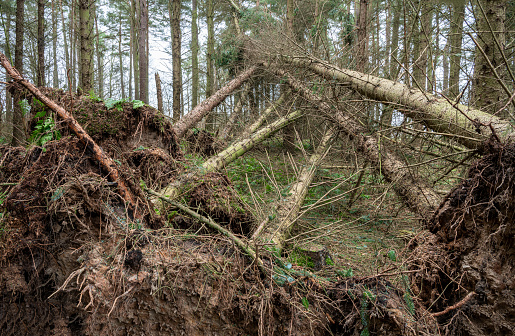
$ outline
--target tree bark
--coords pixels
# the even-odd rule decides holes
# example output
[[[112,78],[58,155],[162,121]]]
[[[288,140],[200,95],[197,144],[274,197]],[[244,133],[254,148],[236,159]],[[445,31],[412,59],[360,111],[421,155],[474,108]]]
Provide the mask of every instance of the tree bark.
[[[194,175],[204,175],[208,173],[218,171],[236,159],[241,156],[275,132],[279,130],[293,121],[302,116],[302,112],[295,110],[256,132],[234,143],[221,152],[214,156],[213,156],[206,161],[194,171],[186,174],[177,179],[171,184],[161,190],[160,195],[167,197],[174,198],[176,197],[183,183],[188,180]]]
[[[448,85],[449,85],[448,97],[451,99],[456,99],[460,93],[459,78],[461,67],[461,60],[463,33],[463,28],[465,9],[465,1],[457,1],[452,9],[452,19],[450,23],[451,27],[449,39],[450,57],[450,69]]]
[[[207,15],[206,13],[208,35],[207,38],[207,49],[206,60],[207,64],[206,75],[206,98],[211,96],[213,94],[215,77],[214,68],[214,5],[213,0],[207,0]],[[213,132],[214,128],[214,121],[215,117],[213,111],[209,111],[209,113],[207,116],[207,129]]]
[[[240,138],[246,138],[248,137],[255,132],[260,127],[261,127],[264,122],[269,115],[273,112],[277,112],[277,107],[283,103],[285,98],[285,94],[281,94],[281,95],[275,102],[271,103],[269,107],[264,111],[260,114],[259,118],[250,126],[245,128]]]
[[[52,0],[51,4],[52,14],[52,46],[53,54],[52,52],[53,58],[53,77],[52,75],[53,82],[52,86],[55,88],[59,88],[58,68],[57,59],[58,61],[57,50],[57,36],[58,38],[57,29],[58,20],[57,17],[57,10],[55,7],[55,0]]]
[[[171,18],[172,40],[172,52],[173,74],[173,122],[175,122],[180,119],[181,111],[182,76],[181,63],[181,32],[180,28],[181,12],[181,0],[168,0],[172,1],[171,6]]]
[[[239,98],[232,112],[230,117],[225,126],[220,133],[219,138],[225,141],[228,137],[237,120],[241,116],[244,104],[247,99],[249,90],[252,90],[247,85],[244,90],[240,93]]]
[[[123,59],[122,44],[122,20],[121,11],[119,14],[119,29],[118,36],[119,34],[118,45],[118,52],[120,76],[121,97],[124,99],[126,98],[125,90],[124,75]]]
[[[64,16],[64,12],[62,4],[62,0],[59,0],[61,18],[62,26],[63,41],[64,45],[65,54],[66,70],[70,69],[70,55],[68,45],[67,33],[66,28]],[[71,31],[71,27],[70,25],[70,29]]]
[[[407,116],[422,122],[431,129],[437,132],[441,132],[468,148],[478,148],[484,140],[488,139],[492,133],[489,124],[499,137],[506,139],[511,139],[515,138],[511,125],[506,121],[486,113],[461,104],[456,104],[421,90],[412,89],[405,85],[400,83],[350,70],[338,68],[330,64],[320,61],[295,58],[282,58],[287,62],[294,65],[308,68],[329,80],[336,80],[350,84],[351,88],[370,98],[386,103],[402,104],[409,108],[401,111]]]
[[[92,7],[94,5],[92,0],[79,0],[79,7],[80,31],[80,86],[83,92],[88,92],[92,89],[93,71],[93,28]]]
[[[292,228],[298,218],[299,212],[308,190],[308,188],[312,181],[316,171],[326,154],[330,144],[337,132],[334,128],[330,128],[325,133],[319,145],[299,174],[298,180],[292,185],[288,196],[280,200],[275,204],[276,216],[263,228],[262,232],[257,233],[258,239],[272,245],[271,248],[274,253],[280,254]]]
[[[147,0],[138,0],[139,4],[139,9],[140,13],[139,20],[140,25],[139,30],[139,82],[139,100],[148,103],[148,13]]]
[[[203,117],[217,106],[229,95],[236,89],[242,85],[256,70],[258,66],[253,66],[240,74],[211,96],[198,105],[191,111],[178,121],[173,127],[174,131],[179,139],[184,135],[186,131],[192,127],[203,118]]]
[[[15,41],[15,66],[18,70],[20,74],[23,74],[23,53],[24,49],[23,45],[24,41],[24,6],[25,0],[17,0],[16,14]],[[14,109],[13,114],[13,131],[12,146],[17,146],[24,143],[25,139],[24,122],[21,108],[19,104],[20,96],[18,92],[15,92],[13,98]]]
[[[138,62],[139,64],[138,49],[138,42],[137,44],[139,33],[139,20],[135,19],[139,17],[139,3],[135,0],[131,0],[131,39],[130,43],[131,47],[132,63],[131,72],[134,76],[134,98],[139,100],[139,69]]]
[[[368,39],[369,39],[367,30],[368,20],[368,6],[369,0],[360,0],[358,21],[357,24],[357,32],[358,44],[356,64],[356,70],[363,72],[365,71],[365,67],[368,62]]]
[[[473,95],[476,107],[489,113],[496,113],[502,106],[501,98],[503,95],[503,90],[502,86],[494,74],[495,70],[503,79],[504,66],[500,50],[495,40],[496,38],[500,45],[504,46],[506,42],[505,32],[506,0],[490,0],[486,1],[478,1],[475,10],[476,21],[478,33],[476,39],[479,45],[476,49],[473,82]],[[484,55],[479,49],[483,49]]]
[[[11,143],[12,139],[13,108],[13,98],[10,92],[6,90],[6,111],[5,116],[1,125],[1,135],[7,143]],[[5,47],[6,55],[8,59],[12,59],[11,48],[11,40],[10,36],[11,26],[11,17],[10,12],[6,12],[6,20],[7,21],[3,22],[5,38]],[[10,80],[9,74],[6,74],[6,81]]]
[[[162,95],[161,82],[160,77],[158,72],[155,73],[156,88],[158,105],[158,110],[162,113],[164,113],[163,108],[163,99]]]
[[[44,54],[45,48],[45,33],[44,24],[45,0],[38,0],[37,3],[37,67],[36,86],[45,86],[45,58]]]
[[[39,91],[35,86],[23,78],[19,72],[11,66],[5,55],[0,52],[0,63],[7,71],[13,80],[26,88],[38,99],[54,112],[66,123],[70,129],[86,147],[89,150],[93,153],[95,158],[107,175],[108,179],[113,182],[117,182],[118,189],[122,197],[127,203],[133,207],[133,211],[137,212],[134,197],[119,174],[116,168],[116,163],[107,155],[103,151],[85,131],[79,123],[62,107],[58,105]]]
[[[424,180],[408,169],[394,153],[385,148],[380,149],[376,137],[364,135],[369,133],[367,128],[352,118],[340,111],[336,110],[315,94],[301,82],[284,71],[278,70],[276,73],[287,80],[292,89],[299,93],[314,106],[317,106],[319,111],[327,118],[335,121],[343,132],[356,144],[358,149],[375,168],[380,169],[386,180],[393,183],[393,188],[400,197],[402,197],[411,210],[428,220],[440,203],[441,197]]]
[[[198,91],[199,79],[198,56],[199,47],[198,44],[198,30],[197,21],[198,17],[197,12],[197,0],[192,0],[192,17],[191,30],[192,38],[191,42],[192,62],[192,96],[191,109],[195,108],[198,103]]]
[[[103,59],[104,47],[100,39],[100,35],[98,27],[98,18],[95,12],[94,21],[95,19],[96,42],[96,55],[97,59],[98,77],[98,97],[103,98],[104,94],[104,68]],[[129,96],[131,95],[131,91],[129,88]]]

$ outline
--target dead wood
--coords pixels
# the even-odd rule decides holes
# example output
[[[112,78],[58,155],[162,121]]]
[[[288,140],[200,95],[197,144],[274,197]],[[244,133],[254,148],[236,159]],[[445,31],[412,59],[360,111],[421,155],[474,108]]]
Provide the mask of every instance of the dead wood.
[[[368,133],[366,127],[361,123],[348,115],[343,111],[336,110],[323,100],[323,98],[315,94],[300,81],[283,70],[274,70],[282,78],[286,78],[293,90],[299,93],[322,113],[329,120],[335,122],[347,137],[356,143],[361,153],[378,169],[381,167],[381,172],[389,182],[393,183],[394,189],[400,197],[404,200],[411,210],[428,220],[441,202],[441,196],[436,193],[432,187],[414,172],[409,170],[397,156],[387,148],[380,148],[375,137],[366,135]]]
[[[187,130],[191,128],[205,116],[209,112],[217,106],[236,89],[244,83],[248,78],[254,74],[258,67],[254,65],[240,74],[215,93],[196,106],[193,110],[188,113],[177,122],[173,127],[174,131],[179,139],[185,134]]]

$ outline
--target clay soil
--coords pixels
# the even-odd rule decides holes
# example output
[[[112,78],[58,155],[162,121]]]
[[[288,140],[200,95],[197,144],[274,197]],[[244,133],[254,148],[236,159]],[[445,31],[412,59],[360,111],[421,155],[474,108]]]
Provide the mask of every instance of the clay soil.
[[[285,266],[278,257],[261,252],[268,273],[261,270],[229,240],[175,209],[156,209],[140,186],[160,189],[191,169],[166,118],[148,105],[134,109],[132,103],[120,103],[118,107],[107,109],[104,103],[87,97],[73,97],[73,106],[68,93],[47,89],[45,94],[71,111],[87,131],[119,165],[119,170],[145,213],[142,219],[130,219],[114,183],[109,182],[87,149],[60,124],[62,139],[48,142],[43,147],[15,148],[4,146],[0,148],[0,177],[2,201],[0,228],[0,329],[2,335],[380,335],[422,335],[445,334],[503,335],[514,332],[513,210],[515,147],[491,144],[490,152],[470,170],[469,177],[448,196],[429,225],[430,232],[413,240],[412,285],[410,289],[399,289],[383,277],[369,276],[328,279],[313,276],[292,265]],[[183,203],[245,238],[256,226],[253,215],[238,196],[226,174],[215,173],[189,180],[180,197]],[[431,315],[460,302],[470,292],[475,293],[470,300],[440,316]],[[27,94],[33,116],[43,108]]]

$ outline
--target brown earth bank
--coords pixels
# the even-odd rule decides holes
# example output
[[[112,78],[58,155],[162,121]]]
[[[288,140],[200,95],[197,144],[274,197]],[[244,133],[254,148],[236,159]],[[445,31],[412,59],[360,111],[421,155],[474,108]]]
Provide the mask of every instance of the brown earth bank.
[[[470,176],[447,197],[430,224],[431,233],[418,237],[409,264],[414,272],[406,272],[406,285],[401,289],[380,276],[342,278],[333,280],[318,277],[296,266],[285,265],[279,257],[265,251],[260,252],[267,272],[263,272],[228,239],[209,230],[200,223],[174,209],[154,209],[139,184],[158,189],[192,169],[185,158],[166,118],[148,106],[134,108],[133,102],[123,102],[109,108],[101,101],[84,96],[72,98],[74,115],[95,140],[118,162],[120,171],[146,214],[141,222],[130,218],[113,182],[109,182],[87,149],[61,125],[62,139],[27,148],[0,147],[0,184],[2,199],[2,218],[0,224],[0,330],[2,335],[365,335],[502,334],[513,330],[513,188],[514,150],[512,146],[491,145],[490,152],[470,170]],[[251,213],[239,198],[226,174],[214,173],[188,180],[179,196],[180,201],[244,237],[255,227]],[[72,106],[67,92],[46,89],[46,94],[66,108]],[[34,116],[45,108],[28,96]],[[460,302],[446,314],[433,316],[430,312],[440,312]],[[470,292],[476,293],[464,304],[461,300]]]
[[[470,168],[467,179],[453,189],[440,206],[429,225],[430,232],[416,239],[412,266],[423,270],[412,275],[412,290],[431,311],[445,311],[446,307],[458,306],[439,316],[442,333],[454,335],[515,335],[515,226],[514,222],[515,206],[515,144],[502,145],[492,139],[485,145],[483,158],[475,162]]]

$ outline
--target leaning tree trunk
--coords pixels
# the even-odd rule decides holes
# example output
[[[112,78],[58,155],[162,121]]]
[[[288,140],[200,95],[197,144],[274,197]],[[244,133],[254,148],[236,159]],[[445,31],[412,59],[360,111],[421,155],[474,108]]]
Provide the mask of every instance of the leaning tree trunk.
[[[266,110],[262,112],[258,119],[249,127],[244,130],[239,138],[243,139],[248,137],[258,129],[264,122],[269,115],[274,111],[276,111],[276,109],[279,105],[283,103],[285,96],[284,94],[281,94],[277,101],[273,102]]]
[[[279,130],[303,115],[300,111],[296,110],[292,112],[276,120],[276,121],[243,139],[234,143],[218,154],[210,158],[201,165],[194,171],[186,174],[176,179],[176,181],[161,190],[159,193],[162,197],[175,198],[178,194],[181,187],[195,175],[204,175],[208,173],[218,171],[239,157],[243,155],[248,151],[275,132]]]
[[[240,74],[211,96],[198,105],[191,111],[178,121],[173,127],[174,131],[179,139],[184,135],[186,131],[192,127],[203,118],[206,114],[217,106],[229,95],[246,81],[256,70],[258,66],[253,66]]]
[[[424,91],[413,89],[403,84],[374,76],[346,69],[341,69],[333,65],[319,60],[302,58],[282,57],[285,62],[295,65],[308,68],[318,74],[329,80],[336,80],[348,83],[353,89],[370,98],[386,103],[392,103],[404,105],[408,107],[400,112],[414,119],[419,120],[434,131],[445,133],[446,136],[469,148],[478,148],[484,140],[488,139],[493,129],[497,135],[506,139],[515,138],[515,133],[509,122],[478,110],[440,98]]]
[[[289,85],[305,99],[315,106],[317,106],[319,111],[327,118],[335,121],[344,133],[356,144],[358,149],[374,167],[380,168],[386,180],[393,183],[393,188],[399,196],[401,196],[412,211],[420,215],[425,219],[429,219],[434,211],[441,202],[441,198],[426,181],[419,177],[412,171],[410,171],[394,153],[385,148],[380,149],[376,137],[364,135],[369,133],[368,129],[354,119],[339,111],[334,109],[319,96],[315,94],[301,82],[283,70],[278,70],[277,73],[281,78],[286,78]]]
[[[337,132],[334,128],[330,128],[325,133],[319,145],[307,163],[303,167],[296,182],[292,185],[288,196],[279,200],[275,206],[275,217],[263,228],[261,232],[256,232],[254,236],[258,239],[268,244],[272,244],[269,248],[275,253],[280,254],[288,237],[290,232],[298,217],[300,209],[306,196],[309,186],[313,180],[316,171],[328,151],[331,141],[335,136]]]

